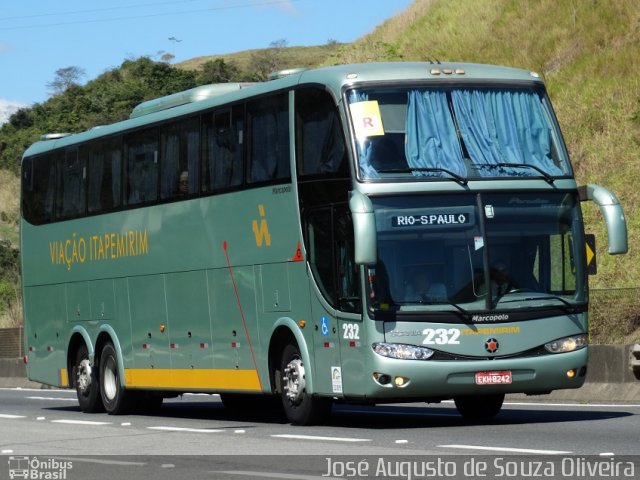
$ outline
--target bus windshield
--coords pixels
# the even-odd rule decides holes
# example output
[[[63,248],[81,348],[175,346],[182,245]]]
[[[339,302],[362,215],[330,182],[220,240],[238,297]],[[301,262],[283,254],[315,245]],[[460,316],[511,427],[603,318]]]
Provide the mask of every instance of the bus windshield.
[[[462,181],[502,177],[543,178],[551,183],[558,177],[570,176],[572,172],[556,121],[546,94],[542,88],[409,88],[388,87],[351,90],[347,96],[356,139],[359,179],[364,180],[395,181],[453,180]]]
[[[586,271],[584,263],[584,244],[578,199],[570,193],[486,193],[480,194],[373,197],[378,235],[378,263],[371,269],[369,287],[370,308],[378,311],[415,312],[433,312],[452,311],[452,306],[464,312],[537,307],[566,309],[580,307],[586,300]]]

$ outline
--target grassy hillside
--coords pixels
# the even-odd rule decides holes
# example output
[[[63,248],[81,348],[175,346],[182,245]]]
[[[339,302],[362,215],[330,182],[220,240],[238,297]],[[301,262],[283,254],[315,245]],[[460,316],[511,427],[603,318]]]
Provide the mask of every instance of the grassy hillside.
[[[592,278],[591,285],[597,288],[640,286],[640,259],[637,246],[640,241],[640,89],[640,3],[636,0],[455,0],[416,0],[406,11],[382,24],[374,31],[351,44],[343,46],[329,63],[371,61],[376,59],[462,61],[501,64],[534,70],[541,74],[546,82],[571,154],[579,183],[598,183],[616,192],[624,206],[629,228],[629,255],[614,257],[606,254],[606,234],[599,210],[590,203],[583,204],[588,230],[597,236],[599,274]]]
[[[329,44],[319,46],[275,48],[251,50],[242,51],[230,54],[197,57],[180,63],[175,66],[190,70],[197,70],[203,66],[206,62],[219,59],[234,64],[241,71],[246,72],[250,70],[257,57],[263,57],[267,55],[274,57],[274,62],[278,68],[290,68],[313,67],[321,65],[331,56],[336,54],[339,48],[344,45],[337,43],[327,43]]]

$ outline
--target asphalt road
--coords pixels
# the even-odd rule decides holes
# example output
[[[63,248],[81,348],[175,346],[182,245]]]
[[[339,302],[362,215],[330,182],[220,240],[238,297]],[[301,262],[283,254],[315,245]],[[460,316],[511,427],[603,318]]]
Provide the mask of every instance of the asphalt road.
[[[189,395],[165,401],[163,408],[155,415],[112,416],[105,414],[84,414],[80,412],[74,391],[54,390],[0,389],[0,479],[20,476],[27,461],[31,468],[42,472],[38,478],[91,479],[124,479],[147,476],[154,479],[191,478],[219,479],[288,478],[477,478],[483,476],[472,460],[513,463],[489,465],[505,477],[511,477],[509,468],[520,477],[536,477],[522,468],[543,468],[537,460],[553,458],[557,466],[545,476],[595,478],[606,476],[601,469],[595,476],[581,475],[592,461],[598,468],[619,467],[615,478],[629,478],[622,469],[629,464],[613,462],[640,453],[640,405],[603,405],[520,403],[507,401],[500,414],[491,423],[466,425],[451,402],[436,405],[402,404],[373,407],[338,405],[324,426],[293,427],[277,416],[258,413],[237,414],[224,409],[218,396]],[[419,465],[399,464],[409,458],[420,458]],[[634,477],[640,476],[640,460],[635,456]],[[451,460],[450,470],[433,471],[428,468],[445,468]],[[523,461],[497,460],[504,457]],[[404,471],[403,467],[423,470]]]

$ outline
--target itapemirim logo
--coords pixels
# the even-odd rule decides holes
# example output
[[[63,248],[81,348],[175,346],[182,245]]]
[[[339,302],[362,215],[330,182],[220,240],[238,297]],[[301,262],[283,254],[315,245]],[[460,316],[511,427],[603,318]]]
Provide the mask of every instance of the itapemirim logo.
[[[72,461],[63,461],[52,458],[40,459],[36,457],[31,458],[27,456],[10,456],[8,460],[9,474],[9,479],[50,480],[67,480],[67,471],[73,468]]]

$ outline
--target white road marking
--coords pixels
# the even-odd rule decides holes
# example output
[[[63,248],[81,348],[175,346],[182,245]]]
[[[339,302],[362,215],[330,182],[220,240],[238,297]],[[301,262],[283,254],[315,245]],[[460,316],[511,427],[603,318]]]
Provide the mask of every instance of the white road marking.
[[[0,387],[0,391],[9,391],[32,392],[38,392],[42,393],[44,391],[51,393],[62,393],[76,395],[75,390],[63,389],[45,389],[13,387]]]
[[[308,440],[325,441],[348,442],[368,442],[372,440],[370,439],[351,438],[345,437],[336,437],[314,436],[303,435],[285,434],[279,434],[277,435],[271,435],[271,437],[278,438],[295,439]]]
[[[0,451],[1,454],[10,454],[14,453],[14,451],[10,449],[5,449]]]
[[[97,426],[106,425],[110,425],[113,423],[109,422],[92,421],[82,420],[74,420],[64,419],[60,419],[58,420],[52,420],[51,423],[69,424],[82,425],[93,425]]]
[[[611,456],[611,457],[615,456],[615,453],[611,452],[602,452],[604,453],[600,453],[599,456]]]
[[[200,433],[218,433],[225,431],[221,429],[206,429],[188,428],[182,427],[160,426],[155,427],[147,427],[147,429],[165,431],[181,432]]]
[[[2,414],[0,414],[0,418],[7,419],[11,419],[26,418],[26,416],[20,415]]]
[[[453,445],[438,445],[438,447],[443,448],[453,448],[473,450],[482,450],[502,452],[522,453],[539,454],[559,455],[562,454],[571,454],[574,452],[568,451],[545,450],[533,449],[514,448],[508,447],[495,447],[485,446],[463,445],[451,444]]]
[[[408,440],[402,439],[398,440],[395,440],[395,443],[398,444],[407,444],[408,442]]]
[[[77,401],[77,399],[75,398],[52,397],[31,396],[27,396],[26,399],[38,400],[55,401],[64,401],[68,402],[69,401]]]

